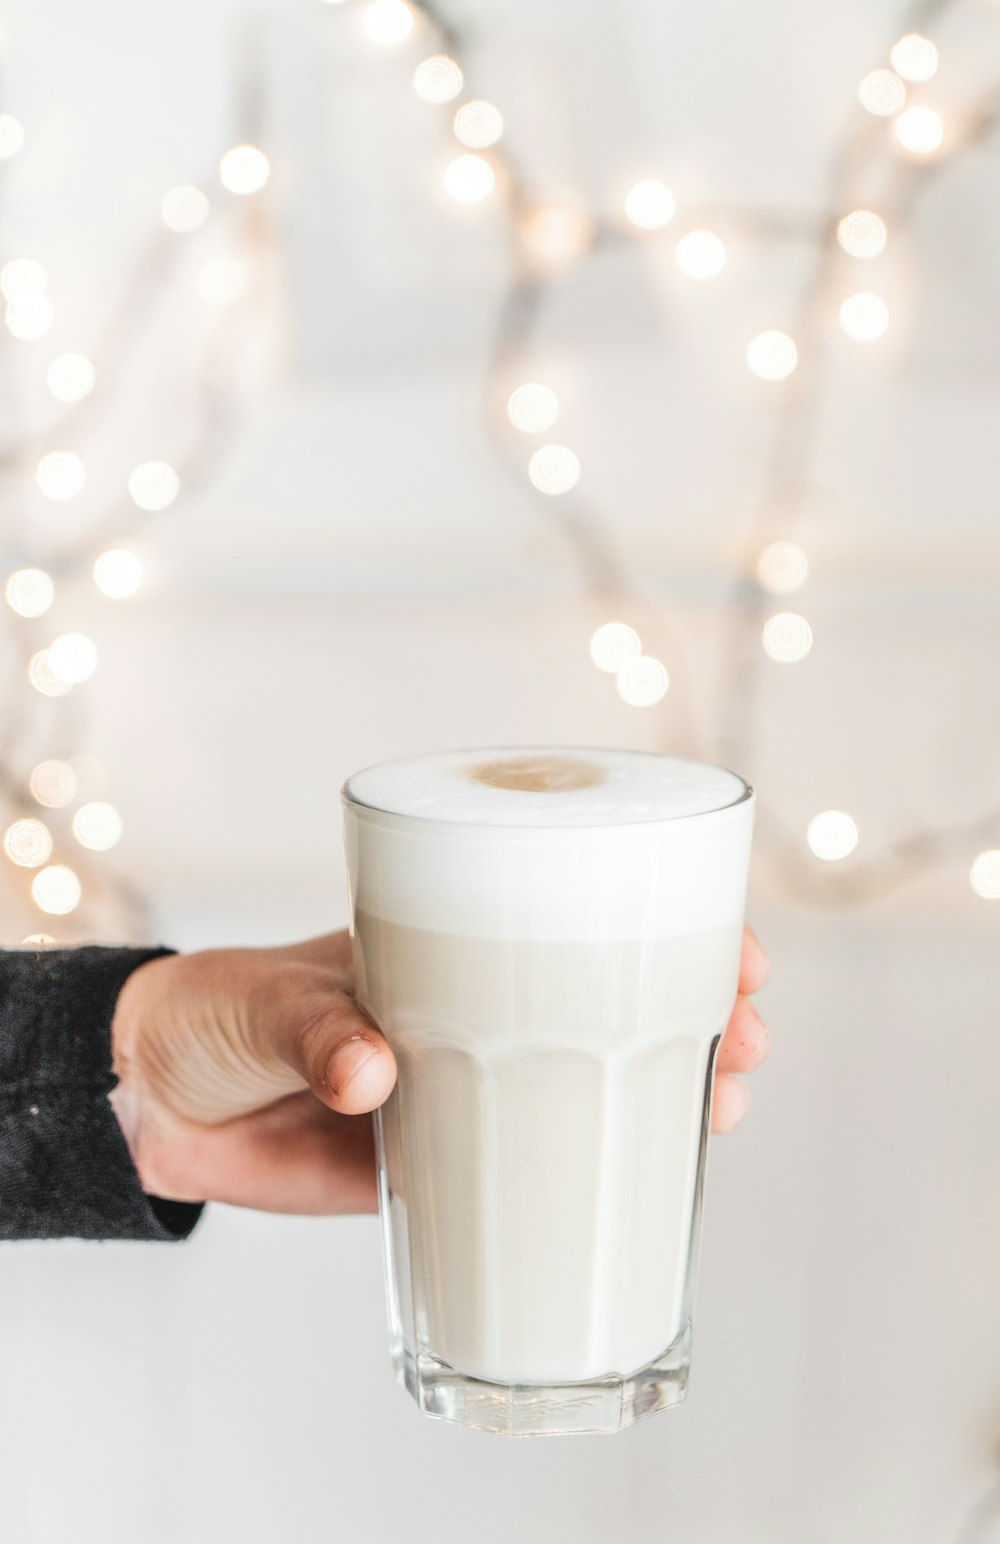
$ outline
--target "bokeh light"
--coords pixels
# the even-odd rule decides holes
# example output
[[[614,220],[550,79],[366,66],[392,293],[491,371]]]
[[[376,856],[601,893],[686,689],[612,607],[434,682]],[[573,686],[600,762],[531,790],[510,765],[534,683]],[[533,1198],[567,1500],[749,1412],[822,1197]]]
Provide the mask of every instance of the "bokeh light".
[[[827,810],[815,816],[808,824],[807,833],[808,846],[815,856],[826,861],[837,861],[846,857],[857,847],[858,833],[856,823],[849,814],[838,810]]]
[[[785,379],[795,370],[798,359],[797,348],[791,337],[781,331],[769,330],[756,335],[747,346],[746,359],[751,371],[761,379],[774,382]]]
[[[456,138],[463,144],[471,148],[485,148],[493,145],[501,138],[503,131],[503,119],[498,109],[492,104],[483,100],[473,100],[462,105],[456,112],[453,127]]]
[[[590,641],[590,652],[593,662],[600,670],[610,673],[617,673],[629,661],[641,656],[641,639],[636,630],[627,624],[619,622],[608,622],[595,629]]]
[[[24,136],[24,129],[18,120],[9,114],[3,112],[0,116],[0,160],[8,159],[17,153],[23,144]]]
[[[246,292],[248,285],[248,274],[242,264],[229,256],[218,256],[203,263],[198,276],[198,287],[203,298],[212,305],[229,305],[238,301]]]
[[[800,662],[809,652],[813,641],[811,627],[804,617],[793,613],[786,612],[776,614],[767,620],[763,628],[762,639],[764,650],[773,660],[784,663]]]
[[[859,292],[845,299],[839,308],[839,324],[846,336],[856,341],[869,342],[877,340],[885,333],[889,322],[888,308],[880,296],[870,292]]]
[[[525,254],[536,268],[551,274],[563,272],[577,263],[589,247],[593,238],[593,224],[585,209],[572,205],[547,204],[536,207],[522,221],[520,231]]]
[[[530,459],[528,470],[530,481],[537,490],[548,495],[558,495],[570,491],[579,481],[581,469],[579,460],[573,451],[563,446],[549,444],[539,448]]]
[[[901,111],[906,102],[906,88],[902,80],[894,71],[882,68],[870,72],[859,84],[858,95],[863,107],[872,115],[890,117]]]
[[[444,178],[444,187],[449,196],[459,202],[469,204],[483,201],[493,192],[496,179],[493,168],[487,160],[477,154],[466,154],[453,159],[447,167]]]
[[[758,556],[757,575],[762,588],[771,593],[778,594],[790,593],[801,587],[808,574],[808,559],[802,548],[792,541],[778,540],[767,545]]]
[[[626,661],[617,673],[617,689],[623,700],[630,705],[639,707],[652,706],[663,698],[669,688],[669,675],[663,663],[650,656],[641,655]]]
[[[38,949],[54,947],[58,941],[52,934],[41,932],[26,934],[20,941],[22,947],[30,947]]]
[[[35,818],[24,818],[14,821],[6,830],[3,841],[4,849],[11,861],[20,867],[35,868],[47,862],[52,853],[53,841],[50,831],[42,821]]]
[[[930,154],[937,150],[943,142],[944,130],[942,119],[934,109],[926,106],[916,106],[908,109],[897,118],[894,125],[895,135],[901,147],[916,155]]]
[[[36,482],[43,494],[52,501],[65,502],[77,496],[85,485],[86,475],[84,464],[74,452],[54,451],[43,456],[38,463],[36,470]]]
[[[99,555],[94,563],[92,572],[97,587],[105,596],[115,599],[129,598],[137,592],[142,580],[142,565],[136,554],[126,549],[117,548],[107,550]]]
[[[976,894],[985,899],[1000,899],[1000,850],[992,849],[981,852],[973,862],[970,872],[970,882]]]
[[[438,54],[423,60],[416,68],[413,79],[414,90],[421,99],[431,104],[443,104],[451,101],[461,92],[464,82],[463,73],[458,63],[448,55]]]
[[[657,180],[644,180],[634,185],[627,194],[624,203],[625,213],[630,222],[638,228],[645,230],[656,230],[665,227],[674,216],[676,209],[675,199],[669,188]]]
[[[22,341],[34,341],[44,336],[51,328],[54,318],[53,306],[44,294],[27,294],[8,301],[4,311],[5,324],[12,336]]]
[[[71,803],[77,795],[79,781],[73,768],[66,760],[48,759],[37,764],[30,774],[29,783],[30,792],[37,803],[49,808],[61,808]]]
[[[67,403],[72,403],[85,399],[92,391],[96,382],[96,370],[94,364],[85,356],[73,353],[66,353],[54,357],[48,367],[46,378],[48,389],[57,400]]]
[[[43,294],[47,285],[47,274],[43,266],[35,260],[26,258],[8,260],[0,268],[0,291],[7,300],[16,300],[25,296]]]
[[[95,851],[105,851],[116,845],[122,834],[122,819],[113,805],[103,801],[94,801],[83,804],[74,814],[72,824],[74,836],[83,847]]]
[[[679,270],[687,276],[699,280],[706,280],[716,277],[723,270],[726,260],[726,251],[722,240],[714,233],[708,230],[696,230],[688,233],[679,241],[675,251],[675,261]]]
[[[931,78],[937,70],[939,59],[938,47],[931,40],[916,32],[902,36],[893,47],[890,54],[890,61],[895,72],[905,80],[912,82],[922,82]]]
[[[410,34],[415,23],[412,9],[402,0],[371,0],[364,10],[364,30],[371,40],[383,46],[392,46],[402,43]]]
[[[82,887],[76,872],[64,865],[51,865],[40,870],[32,881],[31,892],[35,903],[42,912],[54,915],[67,915],[79,906],[82,896]]]
[[[142,462],[134,468],[129,478],[128,489],[133,500],[139,508],[153,512],[161,510],[172,504],[178,495],[180,484],[178,474],[169,464],[159,461]]]
[[[191,185],[181,185],[168,191],[161,201],[161,214],[164,222],[169,229],[178,233],[191,233],[204,225],[210,213],[210,203],[204,192],[198,187]]]
[[[885,224],[877,214],[867,210],[854,210],[839,221],[837,232],[838,241],[844,251],[851,256],[861,259],[871,259],[879,255],[886,245],[887,233]]]
[[[249,144],[241,144],[226,151],[219,162],[219,174],[222,184],[228,191],[241,196],[251,195],[261,190],[269,180],[271,168],[267,156],[256,146]]]
[[[72,689],[71,684],[56,676],[49,662],[48,651],[44,648],[32,655],[28,667],[28,675],[31,685],[42,695],[52,698],[64,696]]]
[[[545,385],[533,382],[521,385],[511,394],[507,406],[508,419],[515,427],[525,433],[536,433],[545,431],[556,422],[559,412],[559,404],[555,393]]]
[[[10,573],[5,586],[5,601],[14,613],[25,618],[41,617],[51,607],[54,597],[54,586],[51,577],[43,570],[36,568],[24,568]]]
[[[72,685],[88,680],[93,674],[97,666],[98,658],[96,646],[87,635],[75,632],[60,635],[49,644],[47,652],[49,667],[56,678]]]

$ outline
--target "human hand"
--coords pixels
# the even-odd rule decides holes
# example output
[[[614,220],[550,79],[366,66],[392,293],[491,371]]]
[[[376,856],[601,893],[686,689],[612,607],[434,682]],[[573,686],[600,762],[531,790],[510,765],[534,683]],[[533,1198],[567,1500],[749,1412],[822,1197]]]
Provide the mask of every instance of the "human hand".
[[[340,932],[287,948],[213,950],[152,960],[130,975],[119,997],[111,1031],[118,1085],[110,1094],[143,1186],[150,1193],[176,1200],[214,1200],[266,1210],[301,1213],[371,1212],[377,1209],[372,1121],[363,1117],[386,1100],[395,1082],[395,1061],[388,1043],[353,1000],[350,935]],[[738,998],[717,1056],[712,1130],[731,1131],[749,1108],[749,1093],[734,1074],[751,1071],[768,1054],[768,1033],[747,998],[767,980],[767,960],[753,934],[745,931]]]

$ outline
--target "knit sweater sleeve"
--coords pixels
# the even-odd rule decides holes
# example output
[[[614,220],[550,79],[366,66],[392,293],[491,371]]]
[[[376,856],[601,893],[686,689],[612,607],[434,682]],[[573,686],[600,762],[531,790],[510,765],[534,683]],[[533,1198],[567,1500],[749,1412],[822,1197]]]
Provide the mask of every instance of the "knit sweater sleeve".
[[[170,950],[83,947],[64,950],[0,950],[0,1241],[68,1237],[111,1240],[175,1240],[187,1237],[198,1220],[202,1206],[154,1197],[144,1193],[108,1094],[117,1081],[112,1070],[111,1022],[118,995],[131,971]]]

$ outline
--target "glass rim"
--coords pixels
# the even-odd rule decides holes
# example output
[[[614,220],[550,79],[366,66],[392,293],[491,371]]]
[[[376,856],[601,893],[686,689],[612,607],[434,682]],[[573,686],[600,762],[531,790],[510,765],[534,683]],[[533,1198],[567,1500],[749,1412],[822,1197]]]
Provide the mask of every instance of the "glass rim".
[[[481,831],[550,833],[611,830],[672,824],[715,816],[739,807],[754,797],[755,790],[749,782],[730,768],[694,757],[671,756],[664,752],[627,749],[619,747],[550,744],[460,747],[447,751],[422,752],[412,756],[396,757],[370,764],[350,774],[341,786],[340,797],[344,804],[395,820]],[[686,814],[664,815],[600,822],[562,822],[557,825],[526,824],[513,821],[458,820],[430,814],[393,810],[358,797],[350,788],[352,781],[373,770],[423,761],[443,755],[487,755],[503,752],[593,753],[600,755],[610,750],[629,755],[671,760],[721,770],[734,778],[740,783],[740,793],[729,802]]]

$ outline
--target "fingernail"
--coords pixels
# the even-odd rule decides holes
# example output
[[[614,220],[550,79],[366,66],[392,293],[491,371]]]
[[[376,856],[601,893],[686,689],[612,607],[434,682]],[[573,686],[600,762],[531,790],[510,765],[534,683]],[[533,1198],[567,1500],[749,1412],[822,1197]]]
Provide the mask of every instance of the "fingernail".
[[[327,1081],[334,1095],[340,1096],[350,1081],[366,1063],[378,1054],[378,1048],[359,1035],[345,1042],[340,1046],[332,1058],[328,1068]]]

